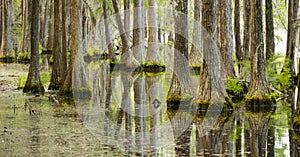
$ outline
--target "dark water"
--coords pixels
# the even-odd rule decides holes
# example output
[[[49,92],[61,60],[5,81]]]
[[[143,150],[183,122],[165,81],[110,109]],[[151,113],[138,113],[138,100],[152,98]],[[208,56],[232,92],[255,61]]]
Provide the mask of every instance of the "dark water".
[[[57,104],[49,100],[50,93],[40,97],[25,95],[20,91],[16,90],[1,91],[0,96],[0,156],[126,156],[217,156],[299,156],[297,149],[300,139],[291,122],[291,105],[284,100],[278,102],[275,111],[264,111],[257,113],[249,112],[243,106],[233,111],[224,112],[220,110],[196,111],[184,103],[180,104],[177,111],[169,110],[166,103],[168,91],[170,87],[172,70],[167,68],[166,72],[158,75],[114,71],[110,73],[106,63],[102,62],[89,67],[86,75],[92,95],[91,99],[83,100],[76,97],[73,105],[63,103]],[[193,86],[197,88],[197,76],[192,75]]]

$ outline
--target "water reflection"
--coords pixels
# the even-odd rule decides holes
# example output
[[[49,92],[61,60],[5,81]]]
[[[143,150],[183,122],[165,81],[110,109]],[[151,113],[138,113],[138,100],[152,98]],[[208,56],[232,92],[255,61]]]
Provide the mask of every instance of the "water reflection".
[[[49,102],[48,97],[38,97],[23,95],[18,91],[14,91],[16,102],[15,113],[11,93],[0,93],[0,156],[126,156],[250,156],[290,156],[295,157],[299,156],[300,140],[299,123],[291,117],[291,111],[288,103],[280,103],[274,114],[274,108],[261,108],[257,110],[245,108],[243,103],[233,111],[223,111],[217,116],[209,116],[208,112],[214,112],[203,109],[195,110],[185,106],[190,106],[188,102],[182,102],[178,108],[170,107],[167,101],[167,95],[171,82],[172,72],[169,68],[165,73],[155,75],[142,73],[113,71],[107,62],[100,62],[88,71],[92,96],[90,100],[75,100],[76,107],[62,102],[59,106]],[[25,100],[29,104],[24,111]],[[35,112],[29,115],[29,108]],[[293,119],[291,123],[289,119]]]

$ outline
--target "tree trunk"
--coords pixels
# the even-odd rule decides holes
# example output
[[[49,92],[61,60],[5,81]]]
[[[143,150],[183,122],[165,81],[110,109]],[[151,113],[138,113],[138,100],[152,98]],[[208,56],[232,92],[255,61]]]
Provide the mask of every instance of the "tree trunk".
[[[54,31],[55,29],[54,34],[53,40],[54,38],[53,45],[53,53],[52,51],[53,59],[53,63],[51,77],[50,84],[48,89],[51,90],[58,90],[60,87],[62,83],[62,79],[61,81],[63,75],[62,74],[62,64],[61,45],[61,33],[60,26],[61,22],[60,17],[60,1],[62,0],[54,0]]]
[[[88,83],[86,79],[86,71],[85,71],[82,53],[82,30],[82,7],[81,0],[72,0],[72,4],[71,13],[72,11],[71,34],[72,38],[71,39],[71,54],[70,63],[68,69],[67,74],[62,87],[60,89],[60,94],[63,95],[70,97],[73,97],[73,92],[76,91],[80,90],[80,92],[84,92],[84,90],[88,90],[85,88],[88,88]],[[87,97],[87,95],[84,96]]]
[[[250,59],[251,63],[251,74],[250,87],[248,92],[248,96],[252,97],[253,96],[261,98],[263,96],[265,96],[269,94],[269,88],[268,83],[266,77],[266,62],[264,52],[263,28],[262,15],[263,15],[262,6],[262,0],[254,0],[252,1],[251,2],[251,55]]]
[[[245,60],[249,60],[250,54],[250,10],[251,6],[250,4],[250,0],[243,0],[243,4],[244,8],[243,13],[244,13],[243,17],[244,23],[243,42],[243,59]]]
[[[42,40],[41,42],[43,47],[46,47],[47,40],[48,24],[49,16],[48,18],[49,12],[49,5],[50,1],[48,0],[46,0],[45,5],[44,16],[44,20],[41,30],[42,30],[41,33],[41,39],[42,37],[41,41]]]
[[[142,63],[142,59],[144,58],[144,28],[143,11],[144,5],[143,0],[134,0],[134,18],[133,22],[134,22],[133,28],[134,26],[133,33],[133,53],[135,57],[139,63]]]
[[[189,154],[190,152],[187,146],[190,145],[191,126],[187,128],[184,126],[190,126],[190,123],[188,119],[189,115],[188,111],[176,111],[180,105],[187,106],[190,104],[191,98],[194,92],[191,83],[188,53],[188,1],[184,0],[175,0],[175,12],[174,16],[175,24],[175,31],[174,54],[174,64],[172,80],[168,93],[167,98],[167,104],[168,110],[171,109],[168,115],[172,125],[175,145],[175,151],[178,156],[183,156]],[[175,112],[177,118],[174,118],[173,112]]]
[[[26,0],[22,0],[22,37],[20,45],[19,52],[24,53],[25,51],[26,37],[27,31],[26,27],[28,20],[27,22],[28,14],[27,16],[28,8],[28,1]]]
[[[130,26],[131,22],[130,15],[130,0],[124,0],[124,12],[125,10],[124,15],[124,27],[126,34],[127,37],[130,38]]]
[[[122,22],[120,14],[118,5],[118,1],[116,0],[112,0],[113,4],[113,7],[115,12],[115,16],[119,32],[119,35],[120,33],[123,48],[122,49],[122,54],[121,58],[122,62],[126,64],[127,67],[132,67],[136,66],[137,62],[135,61],[133,57],[134,57],[130,48],[130,45],[129,38],[126,34],[125,32],[125,28]]]
[[[28,8],[27,14],[26,31],[24,48],[24,52],[28,52],[29,55],[30,53],[31,47],[30,43],[31,44],[30,40],[31,38],[31,29],[32,13],[32,2],[33,1],[29,0],[25,3],[27,3],[27,10]]]
[[[31,59],[29,71],[26,83],[25,84],[23,91],[25,93],[30,93],[35,94],[39,93],[43,94],[44,92],[44,88],[41,82],[40,76],[39,59],[39,28],[39,0],[32,0],[32,9],[31,7],[32,12],[31,31]]]
[[[11,16],[12,8],[12,4],[11,0],[2,0],[2,36],[2,40],[0,52],[0,55],[5,55],[12,56],[13,49],[12,42],[12,14]]]
[[[194,0],[194,18],[193,35],[193,39],[191,49],[189,56],[190,62],[190,66],[195,67],[200,67],[201,62],[202,58],[201,45],[201,9],[201,0]],[[200,45],[200,46],[198,45],[199,43]]]
[[[46,46],[48,50],[53,50],[54,34],[54,24],[53,26],[54,20],[54,4],[53,0],[50,0],[50,5],[49,18],[48,33],[47,45]]]
[[[243,57],[244,57],[242,52],[241,45],[240,27],[240,0],[235,0],[234,3],[234,28],[235,44],[235,52],[237,57],[238,65],[238,74],[240,74],[242,69],[242,65]]]
[[[295,75],[295,69],[294,65],[295,61],[295,29],[296,31],[294,24],[297,17],[298,8],[299,4],[299,0],[289,0],[288,3],[288,29],[287,42],[286,59],[286,64],[289,68],[290,69],[290,73],[292,76]],[[284,70],[283,68],[282,70]]]
[[[230,0],[224,1],[226,0],[220,0],[220,33],[221,45],[220,49],[224,66],[226,66],[224,68],[226,71],[226,77],[232,78],[235,77],[235,74],[233,62],[233,35],[232,24],[231,5],[232,5]]]
[[[2,37],[2,30],[3,30],[2,25],[3,21],[2,23],[2,14],[4,13],[4,9],[2,4],[2,0],[0,0],[0,47],[1,49]],[[4,55],[2,54],[0,54],[0,55]],[[23,3],[23,0],[22,1]]]
[[[62,76],[62,82],[64,81],[65,77],[66,76],[68,59],[67,54],[67,36],[66,21],[66,0],[62,0],[61,3],[61,18],[62,16],[61,23],[61,39],[62,37],[61,45],[62,47],[61,52],[62,60],[61,64]]]
[[[107,10],[106,1],[103,1],[103,13],[104,19],[105,31],[106,43],[108,48],[108,52],[111,60],[114,62],[116,59],[115,52],[114,54],[113,47],[113,43],[111,35],[110,25],[108,20],[110,19],[108,19]]]
[[[200,100],[202,102],[219,103],[223,104],[225,102],[226,92],[224,84],[221,78],[220,61],[221,63],[220,55],[214,37],[215,28],[216,24],[216,0],[202,0],[202,26],[206,29],[201,32],[202,40],[203,50],[203,65],[201,68],[200,72],[199,93],[195,99],[195,103]]]
[[[148,45],[147,58],[146,56],[147,62],[157,63],[160,63],[161,61],[160,54],[159,56],[158,38],[158,28],[156,18],[156,1],[154,0],[149,0],[148,3],[149,8],[148,11]]]
[[[274,33],[274,26],[273,15],[273,11],[272,0],[265,0],[266,9],[265,13],[266,23],[266,59],[269,60],[273,55],[274,57],[275,50]]]

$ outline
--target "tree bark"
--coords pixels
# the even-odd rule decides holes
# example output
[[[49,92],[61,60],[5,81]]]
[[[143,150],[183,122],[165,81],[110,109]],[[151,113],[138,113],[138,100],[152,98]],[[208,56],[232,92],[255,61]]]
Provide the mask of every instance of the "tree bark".
[[[13,49],[12,42],[12,8],[12,4],[11,0],[2,0],[2,36],[2,40],[0,52],[0,55],[5,55],[12,56]]]
[[[62,21],[60,19],[60,1],[62,0],[54,0],[54,31],[55,29],[54,34],[53,40],[54,38],[53,45],[53,53],[52,51],[53,59],[53,63],[51,77],[50,84],[48,89],[51,90],[58,90],[60,87],[62,83],[62,79],[63,73],[62,68],[62,64],[61,45],[61,32],[60,25]]]
[[[142,0],[134,0],[134,17],[133,21],[134,23],[133,28],[134,26],[133,33],[133,53],[135,57],[138,61],[140,63],[142,63],[142,59],[144,58],[144,28],[143,11],[143,7],[144,5]]]
[[[234,51],[233,44],[233,36],[232,23],[231,6],[231,2],[230,0],[224,1],[225,0],[220,0],[220,30],[219,28],[220,32],[221,45],[220,49],[222,57],[222,60],[225,67],[224,68],[226,71],[226,77],[232,78],[235,77],[235,74],[233,62],[233,49]]]
[[[130,38],[130,26],[131,22],[130,15],[130,0],[124,0],[124,11],[125,9],[124,16],[124,27],[126,34],[127,37]]]
[[[146,56],[147,62],[157,63],[161,63],[161,59],[159,54],[158,39],[158,28],[156,18],[156,1],[154,0],[149,0],[148,3],[149,8],[148,11],[148,45],[147,58]]]
[[[61,65],[62,75],[62,83],[65,78],[67,70],[68,57],[67,56],[67,36],[66,21],[66,0],[62,0],[61,3],[61,19],[61,40],[62,38],[61,44],[62,48],[61,51],[62,61]]]
[[[248,93],[248,96],[253,97],[251,96],[261,97],[269,94],[269,88],[268,83],[266,77],[266,62],[264,52],[263,26],[262,17],[263,13],[262,8],[262,0],[254,0],[252,1],[251,2],[251,55],[250,59],[251,63],[251,76],[250,85]]]
[[[286,59],[285,64],[289,67],[291,76],[295,75],[295,69],[294,65],[295,61],[295,27],[294,25],[296,17],[297,19],[297,15],[299,4],[299,0],[289,0],[288,3],[288,29],[287,42]],[[284,70],[283,68],[282,71]]]
[[[203,51],[203,65],[200,71],[199,93],[195,99],[197,103],[198,100],[203,101],[207,101],[213,103],[219,103],[223,104],[225,102],[226,92],[224,84],[221,78],[221,74],[220,63],[221,61],[219,52],[215,41],[214,34],[216,27],[216,0],[202,0],[202,25],[204,29],[201,34],[202,38]]]
[[[50,0],[50,4],[49,17],[48,34],[47,44],[46,46],[48,50],[53,50],[54,34],[54,24],[53,26],[54,20],[54,0]]]
[[[274,57],[275,50],[274,33],[274,29],[273,12],[272,0],[265,0],[266,9],[265,13],[266,25],[266,59],[269,60],[273,55]]]
[[[194,0],[194,18],[193,35],[193,40],[190,53],[189,56],[190,61],[190,65],[193,67],[199,67],[201,63],[202,58],[201,45],[201,9],[201,0]],[[199,45],[200,43],[200,47]]]
[[[106,43],[108,48],[108,52],[111,60],[114,62],[116,59],[115,52],[114,54],[113,48],[113,44],[111,34],[110,25],[108,20],[107,9],[106,1],[103,1],[103,13],[104,19],[105,31]]]
[[[71,11],[72,15],[71,30],[71,55],[70,62],[67,73],[66,77],[62,86],[60,89],[60,94],[63,95],[70,97],[73,97],[73,91],[79,89],[84,90],[81,88],[88,88],[88,83],[86,79],[86,71],[85,71],[82,53],[83,53],[82,44],[82,13],[82,5],[81,0],[72,0],[72,6]]]
[[[26,37],[27,31],[26,27],[28,20],[27,22],[28,14],[27,16],[28,8],[28,1],[26,0],[22,0],[22,37],[20,45],[19,52],[24,53],[25,51]]]
[[[242,69],[242,65],[243,57],[244,57],[242,51],[241,42],[240,25],[240,0],[235,0],[234,3],[234,28],[235,44],[235,52],[237,57],[238,65],[238,74],[240,74]]]
[[[243,40],[243,59],[245,60],[249,60],[250,54],[250,8],[251,8],[250,4],[250,0],[243,0],[243,7],[244,5],[243,13],[244,13],[243,17],[244,23]]]
[[[113,7],[115,12],[115,16],[118,28],[119,33],[121,37],[122,45],[123,46],[122,51],[121,61],[126,64],[127,67],[132,67],[136,66],[137,62],[135,62],[133,57],[134,57],[130,48],[130,46],[129,37],[126,35],[125,28],[122,22],[119,9],[118,2],[117,0],[112,0],[113,4]]]
[[[48,18],[49,12],[49,0],[46,0],[45,5],[44,16],[43,25],[40,27],[42,27],[41,30],[41,43],[43,47],[46,47],[47,40],[48,24],[49,16]]]
[[[32,6],[31,10],[32,10],[31,30],[31,59],[29,71],[26,83],[25,84],[23,91],[25,93],[30,93],[35,94],[39,93],[43,94],[44,92],[44,88],[41,82],[40,76],[39,59],[39,28],[39,0],[32,0]]]

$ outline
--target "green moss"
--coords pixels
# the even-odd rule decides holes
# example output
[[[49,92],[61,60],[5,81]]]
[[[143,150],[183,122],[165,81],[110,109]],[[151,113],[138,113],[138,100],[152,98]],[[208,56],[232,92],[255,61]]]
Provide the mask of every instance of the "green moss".
[[[167,102],[185,102],[190,101],[194,98],[192,97],[194,96],[187,94],[183,95],[178,95],[168,96],[167,98]]]
[[[270,111],[274,110],[276,106],[276,102],[275,98],[270,95],[266,95],[264,96],[250,96],[252,97],[246,96],[245,99],[246,109],[250,111],[255,113],[258,112],[265,111],[263,112]]]
[[[157,67],[155,66],[160,67],[165,67],[165,64],[164,64],[157,62],[145,62],[147,63],[143,64],[143,67],[152,67],[154,66]]]
[[[156,76],[160,76],[165,75],[166,72],[164,71],[162,72],[156,72],[158,73],[154,72],[145,72],[145,74],[147,77]]]

